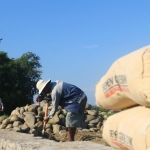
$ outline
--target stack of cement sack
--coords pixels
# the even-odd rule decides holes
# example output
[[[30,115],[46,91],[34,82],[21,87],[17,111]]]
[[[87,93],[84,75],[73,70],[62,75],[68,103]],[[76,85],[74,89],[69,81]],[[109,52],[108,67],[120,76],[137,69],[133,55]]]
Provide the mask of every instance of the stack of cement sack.
[[[3,116],[0,117],[0,128],[3,129],[9,129],[18,132],[29,133],[34,135],[35,136],[43,136],[42,134],[43,126],[43,119],[45,110],[46,102],[44,99],[43,101],[41,101],[40,105],[37,104],[27,105],[23,107],[18,107],[14,110],[12,111],[10,116],[7,117]],[[108,116],[103,115],[104,113],[105,112],[100,112],[97,110],[92,110],[92,106],[90,104],[86,104],[85,117],[85,119],[83,123],[84,127],[82,128],[78,128],[78,131],[85,131],[96,132],[101,130],[103,123],[104,119]],[[62,107],[58,107],[56,113],[53,118],[49,119],[46,125],[45,135],[43,135],[48,138],[49,138],[50,135],[55,134],[59,134],[61,135],[62,133],[66,134],[67,130],[67,128],[65,126],[65,119],[67,112],[66,110],[61,108]],[[51,103],[49,103],[48,112],[52,109],[52,107]]]
[[[106,74],[100,80],[96,85],[96,90],[95,94],[96,100],[97,105],[106,109],[125,109],[111,116],[105,121],[104,126],[103,133],[103,137],[108,144],[115,148],[123,150],[150,150],[150,91],[150,46],[146,46],[131,53],[115,61],[110,68]]]

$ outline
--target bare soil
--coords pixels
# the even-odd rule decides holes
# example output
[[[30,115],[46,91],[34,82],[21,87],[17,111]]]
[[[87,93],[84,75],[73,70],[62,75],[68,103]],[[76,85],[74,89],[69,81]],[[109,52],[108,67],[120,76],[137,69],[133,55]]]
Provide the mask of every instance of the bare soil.
[[[102,137],[102,134],[99,132],[82,131],[81,131],[77,131],[75,135],[75,141],[88,141],[103,145],[108,146],[109,146]],[[68,133],[64,136],[65,135],[61,136],[60,134],[53,134],[53,136],[48,139],[53,140],[54,140],[58,142],[64,142],[68,141],[69,138]]]

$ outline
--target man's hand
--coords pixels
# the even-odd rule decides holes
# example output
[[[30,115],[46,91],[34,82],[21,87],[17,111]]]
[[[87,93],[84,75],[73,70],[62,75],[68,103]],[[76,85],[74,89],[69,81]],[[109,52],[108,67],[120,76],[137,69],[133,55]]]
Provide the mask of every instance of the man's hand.
[[[47,121],[49,119],[48,116],[46,117],[44,117],[44,121]]]

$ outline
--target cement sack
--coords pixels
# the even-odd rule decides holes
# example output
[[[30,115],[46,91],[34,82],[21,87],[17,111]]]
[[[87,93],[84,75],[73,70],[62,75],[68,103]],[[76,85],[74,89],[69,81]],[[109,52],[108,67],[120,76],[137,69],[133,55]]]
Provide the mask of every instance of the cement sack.
[[[150,108],[146,108],[145,106],[136,106],[136,107],[129,109],[123,111],[115,114],[109,117],[108,118],[104,123],[104,126],[102,135],[105,141],[111,146],[118,149],[123,150],[150,150]]]
[[[96,85],[96,90],[95,94],[96,102],[98,106],[103,107],[107,109],[119,109],[129,107],[138,104],[146,106],[150,106],[150,46],[146,46],[129,54],[122,57],[114,62],[108,71],[100,80]]]

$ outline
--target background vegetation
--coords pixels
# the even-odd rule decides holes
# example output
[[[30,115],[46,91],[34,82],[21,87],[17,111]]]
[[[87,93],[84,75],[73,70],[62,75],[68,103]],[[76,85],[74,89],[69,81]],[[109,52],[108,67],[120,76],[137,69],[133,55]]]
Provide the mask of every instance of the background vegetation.
[[[5,108],[3,113],[8,114],[17,107],[25,106],[26,104],[30,104],[29,105],[33,103],[33,98],[36,93],[37,93],[36,84],[36,83],[40,78],[42,71],[40,70],[41,66],[39,62],[40,58],[31,52],[26,53],[21,56],[19,59],[9,58],[6,52],[0,51],[0,99],[1,97],[4,103],[4,108]]]

